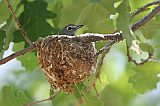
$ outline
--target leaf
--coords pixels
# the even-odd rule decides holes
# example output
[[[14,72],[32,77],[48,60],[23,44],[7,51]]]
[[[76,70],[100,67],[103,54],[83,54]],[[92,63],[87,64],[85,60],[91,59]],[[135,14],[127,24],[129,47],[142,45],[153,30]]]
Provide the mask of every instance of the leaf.
[[[5,45],[4,41],[6,37],[6,32],[0,29],[0,59],[2,59],[4,47],[4,43]]]
[[[0,106],[22,106],[28,102],[29,102],[29,99],[25,96],[24,92],[16,90],[15,91],[12,87],[8,86],[4,86],[2,89],[3,96],[2,97],[0,101]]]
[[[5,17],[5,18],[4,22],[6,22],[2,24],[4,24],[2,27],[3,30],[6,31],[6,37],[4,46],[4,50],[7,50],[9,47],[10,42],[14,41],[13,40],[13,33],[16,29],[15,24],[16,24],[14,19],[11,18],[13,18],[10,12],[9,13],[9,8],[6,8],[9,6],[6,4],[6,0],[2,0],[0,3],[1,6],[1,3],[4,3],[2,7],[4,6],[7,6],[5,7],[4,8],[5,9],[4,11],[3,8],[1,8],[0,9],[0,13],[2,13],[0,17]],[[22,12],[22,10],[19,5],[20,3],[19,2],[21,1],[17,0],[13,0],[15,1],[9,1],[13,10],[16,16],[17,13],[18,15],[21,10]],[[1,12],[1,10],[2,9],[2,10],[4,12]],[[9,16],[10,14],[10,18]]]
[[[8,7],[6,1],[7,0],[1,0],[0,3],[0,14],[1,12],[0,19],[0,24],[6,21],[6,20],[9,16],[10,15],[9,11],[7,7]]]
[[[157,75],[158,75],[159,72],[160,74],[160,64],[157,62],[146,62],[148,63],[143,64],[145,65],[139,66],[134,67],[134,71],[136,72],[135,75],[134,75],[129,78],[129,82],[132,83],[133,87],[132,88],[138,93],[145,93],[145,92],[154,88],[156,88],[156,84],[158,83],[159,79]]]
[[[103,101],[97,98],[97,96],[95,96],[89,93],[84,91],[83,93],[84,97],[83,95],[85,103],[80,106],[103,106],[104,105]]]
[[[80,87],[80,88],[79,88],[74,91],[74,96],[78,99],[76,100],[81,100],[79,99],[83,98],[84,104],[81,104],[81,106],[103,106],[103,104],[104,104],[102,100],[100,100],[96,95],[92,95],[94,94],[90,92],[89,94],[87,91],[87,87],[84,88],[82,86],[83,86],[84,85],[80,85],[80,86],[77,87]],[[81,86],[83,88],[84,89],[81,89]],[[83,94],[80,94],[81,93]]]
[[[145,25],[145,26],[141,28],[141,32],[142,32],[146,39],[151,39],[155,37],[160,34],[160,30],[158,30],[160,26],[160,22],[157,22],[155,18],[154,18],[151,20],[146,24]],[[158,39],[157,38],[157,40],[158,40]]]
[[[17,29],[15,28],[15,24],[14,20],[8,19],[5,25],[3,26],[3,30],[7,31],[6,32],[6,37],[4,46],[4,50],[7,50],[9,47],[10,42],[14,41],[13,40],[13,32]]]
[[[144,5],[148,3],[153,2],[153,0],[142,0],[138,2],[134,0],[131,0],[130,2],[132,10],[134,11],[138,9]]]
[[[24,66],[26,70],[27,71],[33,71],[39,66],[38,63],[37,56],[36,58],[35,52],[30,52],[22,56],[16,58],[21,61],[23,67]],[[16,51],[22,50],[24,47],[24,42],[20,42],[22,43],[15,43],[14,46],[13,50]]]
[[[2,30],[0,30],[0,54],[2,52],[4,44],[4,39],[6,36],[6,32]]]
[[[76,98],[78,99],[82,97],[81,90],[86,90],[86,86],[82,83],[79,83],[75,85],[74,89],[74,93],[73,93]]]
[[[123,0],[123,2],[118,6],[117,11],[119,14],[119,15],[116,21],[117,23],[117,28],[122,31],[123,34],[126,40],[128,46],[130,47],[132,43],[133,37],[131,33],[130,24],[131,17],[130,16],[130,8],[129,1],[127,0]]]
[[[21,57],[18,57],[18,60],[20,60],[22,64],[22,67],[23,65],[26,69],[26,71],[34,71],[39,65],[38,66],[38,61],[36,56],[34,52],[29,52],[31,53],[28,53]]]
[[[141,54],[142,52],[141,48],[139,46],[136,41],[137,40],[132,40],[132,44],[130,48],[138,54]]]
[[[111,13],[113,13],[117,10],[114,7],[114,3],[119,0],[103,0],[99,1],[97,0],[96,2],[92,0],[93,1],[81,0],[78,0],[74,1],[72,2],[74,3],[66,4],[63,2],[64,7],[62,11],[61,20],[60,24],[59,25],[61,28],[68,24],[72,23],[75,24],[83,24],[85,25],[87,30],[84,32],[101,33],[112,33],[110,32],[114,31],[114,21],[111,19],[110,18]],[[111,10],[113,11],[110,11]]]
[[[156,21],[160,22],[160,14],[158,14],[154,17],[156,17]]]
[[[58,1],[55,5],[53,9],[53,11],[56,15],[57,13],[57,17],[53,18],[52,22],[53,22],[56,28],[59,28],[59,24],[61,21],[62,10],[63,8],[64,7],[62,2],[60,1]]]
[[[142,43],[139,45],[143,52],[144,51],[149,52],[149,53],[153,53],[154,51],[154,47],[153,49],[152,45],[150,45],[147,41],[146,43]]]
[[[37,37],[43,37],[53,34],[57,33],[57,30],[50,25],[47,21],[46,19],[56,18],[56,14],[52,13],[51,11],[47,10],[47,3],[43,0],[37,0],[32,2],[31,1],[29,2],[30,1],[25,1],[23,2],[24,6],[24,12],[22,13],[21,14],[19,18],[20,23],[21,23],[25,30],[28,36],[31,40],[31,41],[35,41],[39,38]],[[24,41],[24,39],[19,31],[15,31],[17,32],[14,32],[14,42],[19,42]],[[25,45],[26,47],[26,44]]]

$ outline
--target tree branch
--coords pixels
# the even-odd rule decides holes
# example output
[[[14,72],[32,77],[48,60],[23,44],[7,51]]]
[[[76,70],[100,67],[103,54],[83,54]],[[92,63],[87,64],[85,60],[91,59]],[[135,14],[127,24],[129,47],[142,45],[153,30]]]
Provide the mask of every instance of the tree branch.
[[[52,35],[48,37],[54,37],[52,38],[57,37],[64,37],[69,39],[73,41],[76,40],[77,42],[77,40],[82,42],[86,42],[90,43],[88,42],[93,42],[105,40],[113,40],[117,42],[118,40],[118,42],[122,40],[123,40],[122,35],[122,33],[121,32],[117,33],[119,32],[112,34],[96,34],[92,33],[82,34],[79,36],[75,36],[59,35]],[[9,56],[1,60],[0,61],[0,65],[4,64],[9,61],[19,56],[26,54],[28,52],[32,51],[36,49],[36,45],[39,41],[39,40],[34,44],[32,44],[34,45],[27,48],[25,48],[25,49],[12,54]],[[41,38],[44,39],[46,38]]]
[[[97,62],[96,73],[95,77],[97,77],[95,79],[87,90],[87,92],[90,92],[93,87],[95,87],[95,83],[97,82],[98,78],[101,83],[100,76],[98,75],[100,75],[102,64],[103,66],[103,61],[106,55],[109,51],[111,47],[115,42],[116,41],[111,41],[107,44],[101,49],[97,52],[97,54],[99,57]],[[97,97],[99,95],[96,89],[97,88],[94,88],[97,94]]]
[[[160,4],[160,1],[155,1],[150,3],[149,3],[143,6],[133,13],[132,12],[131,17],[134,17],[142,12],[146,11],[148,8],[149,7],[153,5],[157,5]]]
[[[9,7],[10,13],[11,13],[13,18],[17,24],[17,26],[18,26],[21,33],[24,38],[29,44],[31,46],[33,46],[33,44],[28,37],[23,27],[20,23],[15,15],[11,6],[9,2],[9,0],[6,0],[6,1],[8,5],[8,9]]]
[[[34,102],[29,103],[24,105],[25,106],[32,106],[39,103],[52,100],[54,98],[59,94],[61,90],[58,91],[54,93],[56,94],[54,94],[48,98],[46,99],[41,100]]]
[[[122,32],[120,32],[122,31],[111,34],[100,34],[90,33],[82,34],[79,36],[74,36],[76,37],[72,36],[70,37],[73,37],[73,40],[80,41],[85,43],[85,42],[89,43],[90,42],[94,42],[106,40],[112,40],[117,42],[118,41],[122,41],[123,39]]]
[[[151,12],[142,19],[134,24],[132,25],[131,29],[132,31],[136,31],[138,29],[142,26],[143,26],[157,14],[160,12],[160,3],[158,6],[154,8]]]
[[[143,26],[157,14],[160,12],[160,4],[159,5],[160,2],[160,1],[156,1],[158,2],[152,2],[142,7],[143,8],[139,10],[132,15],[132,17],[133,17],[138,14],[144,10],[146,9],[144,8],[148,8],[147,7],[155,4],[159,4],[158,6],[154,8],[151,12],[142,19],[131,26],[131,30],[134,32],[135,31],[141,27]],[[132,62],[137,65],[141,65],[145,63],[150,59],[151,59],[153,54],[152,53],[148,53],[148,58],[145,60],[139,63],[135,62],[137,61],[133,59],[130,54],[129,48],[127,45],[127,51],[128,61],[131,62]]]
[[[32,46],[31,46],[22,50],[12,54],[9,56],[1,60],[0,61],[0,65],[4,64],[9,61],[17,57],[25,54],[36,49],[36,46],[34,45]]]
[[[74,37],[73,38],[77,40],[80,40],[84,42],[94,42],[104,40],[109,40],[107,39],[112,40],[119,41],[123,40],[122,35],[122,34],[120,31],[119,33],[109,34],[95,34],[89,33],[84,35],[83,33],[84,36]],[[28,52],[36,49],[35,45],[33,45],[27,36],[23,28],[20,24],[18,20],[14,14],[10,4],[8,0],[6,0],[8,4],[9,9],[12,15],[16,22],[19,27],[22,34],[26,40],[31,46],[30,47],[15,53],[1,60],[0,61],[0,65],[5,63],[19,56],[23,55]],[[160,12],[160,5],[159,5],[153,9],[152,12],[151,12],[146,16],[142,19],[131,26],[132,31],[136,31],[138,29],[150,20],[157,14]],[[145,8],[154,4],[158,4],[160,2],[158,1],[156,2],[150,3],[142,7],[143,8]],[[131,57],[129,53],[129,51],[127,52],[129,60],[130,61],[134,61]],[[137,14],[139,14],[139,12],[134,13]]]

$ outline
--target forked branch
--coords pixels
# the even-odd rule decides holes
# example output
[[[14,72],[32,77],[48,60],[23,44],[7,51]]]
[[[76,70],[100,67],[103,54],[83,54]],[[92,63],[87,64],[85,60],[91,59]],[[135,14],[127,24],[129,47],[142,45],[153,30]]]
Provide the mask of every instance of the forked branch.
[[[159,13],[160,13],[160,5],[160,1],[156,1],[158,2],[153,2],[146,5],[142,7],[142,9],[143,11],[143,8],[147,8],[147,7],[155,4],[159,4],[159,5],[154,8],[151,12],[142,19],[131,26],[131,30],[134,32],[135,31],[141,27],[143,26],[149,21],[156,15]],[[137,63],[136,60],[134,60],[131,56],[129,51],[129,47],[127,45],[127,51],[128,61],[131,62],[132,62],[137,65],[141,65],[147,62],[152,56],[152,54],[150,53],[148,53],[148,58],[140,63]],[[141,11],[141,7],[140,10],[139,10],[133,14],[133,16],[137,14],[139,14],[139,12],[143,12]]]
[[[134,32],[135,31],[144,25],[150,20],[157,14],[160,12],[160,1],[154,1],[156,2],[152,2],[141,7],[141,8],[131,15],[133,18],[136,14],[137,15],[141,12],[143,12],[147,8],[152,5],[156,5],[159,4],[158,6],[154,8],[151,12],[139,21],[134,24],[131,26],[131,30]],[[103,60],[105,56],[105,54],[109,51],[110,47],[113,44],[114,44],[114,42],[110,42],[111,45],[110,44],[110,46],[107,45],[97,52],[97,55],[101,54],[101,58],[100,56],[97,67],[96,78],[88,89],[87,91],[89,92],[92,88],[95,88],[95,84],[98,79],[100,74],[100,70],[103,64]],[[152,56],[152,54],[150,53],[148,53],[148,58],[140,63],[137,63],[136,60],[132,59],[132,58],[129,51],[129,47],[127,45],[127,51],[128,61],[131,62],[132,62],[137,65],[141,65],[147,62]]]
[[[122,33],[121,32],[117,33],[119,32],[112,34],[98,34],[90,33],[92,34],[88,33],[86,34],[82,34],[79,36],[75,36],[59,35],[50,35],[53,37],[68,37],[68,38],[73,40],[74,42],[74,40],[78,41],[76,40],[83,42],[93,42],[106,40],[110,40],[119,41],[123,40],[122,35]],[[0,65],[4,64],[9,61],[17,57],[25,54],[36,49],[36,44],[37,42],[38,44],[38,40],[36,43],[31,46],[25,49],[12,54],[12,55],[9,56],[1,60],[0,61]]]

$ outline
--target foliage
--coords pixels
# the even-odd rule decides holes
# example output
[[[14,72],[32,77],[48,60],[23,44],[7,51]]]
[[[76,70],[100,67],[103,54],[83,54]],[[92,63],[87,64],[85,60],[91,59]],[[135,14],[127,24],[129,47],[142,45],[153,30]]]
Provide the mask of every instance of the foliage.
[[[67,106],[74,105],[78,104],[79,98],[82,96],[78,94],[81,91],[83,94],[85,102],[84,106],[136,106],[134,101],[138,96],[138,94],[145,94],[151,91],[156,88],[159,81],[160,66],[159,62],[160,54],[160,41],[159,43],[160,35],[160,14],[157,15],[145,25],[133,33],[130,29],[132,24],[143,18],[147,14],[154,8],[154,6],[134,18],[130,17],[133,12],[142,6],[153,1],[151,0],[143,0],[141,1],[131,0],[65,0],[10,0],[13,9],[20,22],[24,28],[29,38],[34,42],[40,37],[45,37],[54,34],[58,34],[59,29],[66,25],[70,23],[77,24],[83,24],[86,26],[77,33],[113,33],[117,28],[123,32],[125,40],[124,41],[113,46],[111,50],[107,55],[105,59],[101,70],[102,72],[100,76],[102,84],[97,81],[96,86],[99,92],[100,97],[97,97],[95,91],[93,90],[88,94],[86,90],[94,79],[96,77],[93,75],[91,76],[89,81],[85,81],[83,86],[78,86],[80,90],[76,90],[73,94],[67,95],[63,92],[58,95],[53,101],[53,105],[60,106]],[[25,69],[25,74],[17,69],[18,74],[13,72],[12,75],[16,77],[20,84],[18,84],[9,77],[11,76],[6,76],[7,81],[10,82],[10,86],[3,86],[0,95],[0,106],[19,106],[29,101],[39,100],[39,98],[45,99],[49,94],[49,85],[43,87],[43,83],[48,81],[45,77],[39,77],[42,73],[33,74],[36,70],[40,71],[37,61],[36,52],[31,52],[23,56],[17,58]],[[5,0],[0,0],[0,57],[2,57],[5,50],[8,50],[10,42],[14,42],[13,52],[15,52],[23,49],[29,46],[22,36],[17,26],[12,18]],[[131,46],[134,39],[139,46],[142,54],[138,54],[133,50],[131,50],[131,55],[136,62],[140,62],[147,58],[147,53],[152,53],[154,58],[143,65],[137,66],[134,64],[128,62],[126,52],[126,41],[128,46]],[[29,84],[25,84],[22,79],[23,76],[27,76],[31,74],[35,75],[31,78],[25,77],[24,78],[28,79]],[[107,42],[100,42],[95,44],[97,49],[102,47]],[[40,106],[51,105],[49,101],[48,103],[41,103]],[[152,104],[153,106],[160,103],[159,101],[154,101],[156,102]],[[45,93],[37,95],[40,91]],[[43,81],[33,80],[36,78]],[[144,104],[139,100],[140,104],[142,105]],[[15,86],[14,90],[11,86]],[[0,74],[2,71],[0,67],[0,69]],[[22,86],[28,86],[25,88]],[[46,93],[48,94],[46,97]]]
[[[30,100],[24,95],[24,92],[18,91],[18,92],[14,90],[12,90],[14,89],[8,86],[4,86],[2,90],[3,94],[3,98],[1,98],[0,105],[1,106],[21,106],[21,105],[26,103],[28,101]]]

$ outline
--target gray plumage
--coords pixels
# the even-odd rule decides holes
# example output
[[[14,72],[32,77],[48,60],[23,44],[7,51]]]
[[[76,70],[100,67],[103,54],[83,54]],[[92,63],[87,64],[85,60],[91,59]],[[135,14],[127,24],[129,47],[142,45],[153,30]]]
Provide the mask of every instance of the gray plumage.
[[[78,25],[70,24],[66,26],[61,30],[60,35],[64,35],[75,36],[75,34],[77,30],[78,29],[84,26],[85,25]]]

